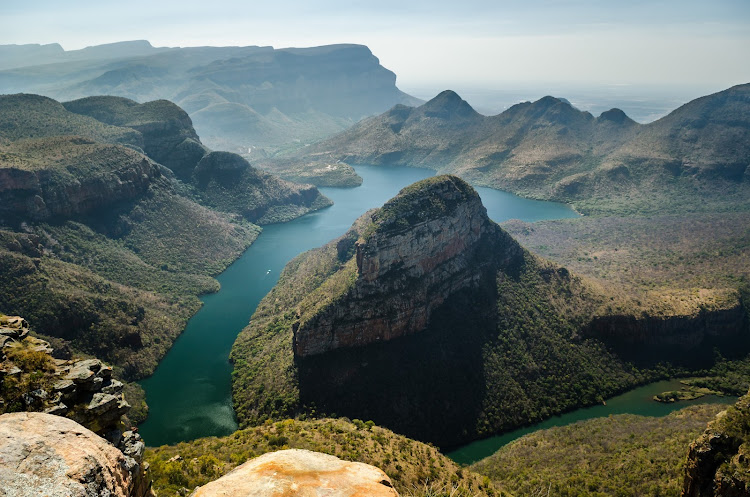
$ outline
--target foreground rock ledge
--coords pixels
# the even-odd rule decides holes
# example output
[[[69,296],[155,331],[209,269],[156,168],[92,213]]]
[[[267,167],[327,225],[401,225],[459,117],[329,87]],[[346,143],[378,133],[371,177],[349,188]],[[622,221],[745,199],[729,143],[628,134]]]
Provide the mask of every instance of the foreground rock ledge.
[[[127,497],[144,494],[137,489],[132,460],[102,438],[72,420],[63,417],[33,412],[20,412],[0,415],[0,496],[26,497],[31,496],[61,497],[66,496],[92,497],[96,496]]]
[[[190,497],[210,497],[217,496],[250,497],[314,496],[339,497],[397,497],[398,493],[392,487],[391,481],[382,470],[366,464],[343,461],[333,456],[305,450],[293,449],[265,454],[242,465],[217,480],[195,490]]]

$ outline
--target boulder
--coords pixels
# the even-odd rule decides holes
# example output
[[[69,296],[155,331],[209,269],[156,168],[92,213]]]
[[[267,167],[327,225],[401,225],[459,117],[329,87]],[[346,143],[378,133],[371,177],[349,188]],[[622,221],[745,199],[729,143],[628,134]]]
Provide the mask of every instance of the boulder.
[[[131,466],[122,452],[89,430],[69,419],[42,413],[21,412],[0,415],[0,495],[19,497],[44,495],[48,497],[69,496],[93,497],[98,496],[131,497],[136,476],[127,470]]]
[[[378,468],[362,463],[347,462],[330,455],[305,450],[293,449],[265,454],[242,465],[217,480],[195,490],[190,497],[206,497],[230,495],[234,497],[280,497],[289,495],[339,497],[391,497],[398,496],[386,474]]]

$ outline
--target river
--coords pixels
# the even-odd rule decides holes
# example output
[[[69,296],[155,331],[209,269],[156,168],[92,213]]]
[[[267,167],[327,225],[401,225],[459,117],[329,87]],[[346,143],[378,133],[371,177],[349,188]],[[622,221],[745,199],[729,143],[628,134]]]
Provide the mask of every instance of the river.
[[[152,376],[142,382],[150,408],[148,420],[138,427],[148,446],[170,444],[202,437],[227,435],[238,429],[232,406],[230,382],[232,369],[228,356],[236,336],[247,324],[257,305],[275,284],[285,264],[301,252],[320,246],[343,234],[360,215],[370,208],[379,207],[405,186],[432,175],[432,171],[416,168],[357,166],[356,171],[363,179],[363,184],[355,188],[320,188],[322,192],[335,202],[332,206],[286,223],[267,226],[249,249],[217,278],[221,285],[220,292],[202,296],[203,306],[189,321],[185,330],[175,342]],[[477,188],[491,218],[499,223],[512,218],[528,221],[574,217],[578,215],[565,204],[524,199],[505,192],[484,188]]]
[[[737,401],[737,397],[711,395],[690,401],[683,401],[672,403],[660,403],[652,400],[654,395],[667,391],[679,390],[681,385],[678,379],[651,383],[606,400],[606,405],[601,404],[586,408],[581,408],[559,416],[555,416],[537,424],[478,441],[466,445],[445,454],[459,464],[470,464],[489,456],[505,445],[527,434],[543,429],[568,425],[579,421],[619,414],[633,414],[647,416],[660,417],[691,405],[710,403],[733,404]]]

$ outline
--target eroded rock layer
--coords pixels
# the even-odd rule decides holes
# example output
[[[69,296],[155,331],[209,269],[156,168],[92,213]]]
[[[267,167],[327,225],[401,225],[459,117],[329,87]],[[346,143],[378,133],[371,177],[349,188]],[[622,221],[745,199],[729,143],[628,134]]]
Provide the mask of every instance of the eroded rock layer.
[[[418,192],[406,192],[388,203],[379,211],[371,215],[371,223],[355,242],[351,237],[341,240],[339,250],[348,251],[353,243],[357,270],[352,285],[331,303],[308,318],[304,314],[294,333],[294,351],[299,358],[347,347],[361,346],[419,332],[426,328],[433,313],[451,296],[462,290],[478,287],[481,279],[492,274],[499,265],[520,256],[521,248],[489,220],[479,197],[472,188],[458,178],[440,177]]]

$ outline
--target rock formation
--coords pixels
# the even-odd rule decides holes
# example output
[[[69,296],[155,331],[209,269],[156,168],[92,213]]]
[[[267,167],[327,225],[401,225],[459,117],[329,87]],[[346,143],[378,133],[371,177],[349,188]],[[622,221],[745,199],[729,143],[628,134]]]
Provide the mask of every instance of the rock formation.
[[[733,305],[717,309],[701,309],[695,313],[663,316],[637,315],[602,315],[594,317],[583,331],[584,334],[601,340],[617,350],[624,358],[643,364],[668,360],[674,363],[696,368],[713,360],[713,355],[708,353],[716,348],[728,354],[738,353],[748,348],[747,313],[739,295]]]
[[[152,183],[162,175],[158,165],[142,155],[123,146],[98,144],[88,139],[73,137],[61,137],[27,141],[7,147],[5,151],[19,159],[1,165],[0,170],[0,194],[4,198],[0,208],[0,217],[16,220],[38,221],[58,217],[69,218],[108,208],[119,202],[130,200],[143,195]],[[42,160],[39,155],[47,155]]]
[[[300,321],[294,325],[294,352],[300,358],[347,347],[363,346],[371,343],[385,341],[422,331],[427,327],[433,313],[452,295],[460,291],[478,287],[480,280],[521,255],[521,249],[490,221],[478,195],[469,185],[455,178],[441,177],[421,184],[418,189],[403,192],[370,217],[372,223],[354,244],[356,271],[354,283],[327,306],[316,308],[313,315],[302,314]],[[353,238],[347,236],[336,246],[340,252],[350,250]]]
[[[0,321],[0,384],[4,393],[0,398],[0,412],[20,411],[40,411],[70,418],[114,443],[120,443],[123,430],[122,417],[131,409],[123,395],[123,383],[112,377],[112,368],[104,364],[99,359],[73,360],[53,359],[51,355],[53,351],[49,343],[29,335],[28,323],[19,316],[1,316]]]
[[[0,495],[11,497],[39,496],[60,497],[74,496],[91,497],[109,496],[114,497],[141,497],[152,495],[142,462],[143,444],[134,433],[128,431],[123,443],[124,452],[72,420],[43,413],[21,412],[0,415]]]
[[[750,394],[740,398],[736,404],[717,416],[708,426],[705,432],[690,445],[685,470],[685,479],[682,493],[682,497],[736,497],[747,496],[750,492]]]
[[[533,413],[527,405],[549,406],[553,397],[558,407],[594,395],[597,390],[628,381],[617,358],[609,356],[601,346],[576,339],[597,296],[567,271],[533,257],[488,217],[477,192],[462,180],[452,176],[438,176],[408,186],[381,208],[364,214],[345,235],[288,263],[276,287],[262,300],[248,327],[239,334],[231,355],[235,365],[233,384],[235,407],[242,426],[307,412],[343,415],[353,418],[368,419],[413,438],[449,446],[493,430],[507,429]],[[550,379],[563,375],[577,378],[561,386]],[[598,384],[584,393],[578,386],[584,384]]]
[[[237,497],[279,497],[291,495],[330,497],[397,497],[398,493],[393,488],[391,481],[383,471],[375,467],[362,463],[347,462],[330,455],[305,450],[293,449],[269,453],[247,462],[215,481],[196,489],[190,497],[209,497],[231,495]]]

